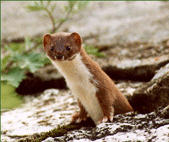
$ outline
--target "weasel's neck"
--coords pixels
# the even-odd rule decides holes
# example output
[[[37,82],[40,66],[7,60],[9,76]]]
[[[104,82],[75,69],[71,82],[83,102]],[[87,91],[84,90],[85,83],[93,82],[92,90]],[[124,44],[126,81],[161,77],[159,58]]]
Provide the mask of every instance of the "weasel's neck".
[[[74,75],[77,75],[81,72],[83,72],[83,70],[86,70],[86,66],[83,64],[81,55],[79,54],[81,53],[77,54],[76,56],[73,60],[67,61],[52,61],[52,62],[55,66],[62,74],[66,79],[69,78],[74,78]],[[89,71],[85,72],[90,76],[92,76],[88,74],[90,74]]]

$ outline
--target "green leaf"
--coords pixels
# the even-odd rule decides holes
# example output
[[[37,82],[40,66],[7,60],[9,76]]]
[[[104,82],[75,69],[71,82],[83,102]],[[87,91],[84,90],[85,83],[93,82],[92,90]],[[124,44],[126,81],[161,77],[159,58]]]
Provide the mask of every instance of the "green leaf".
[[[52,63],[51,62],[49,58],[47,58],[46,54],[42,54],[42,58],[44,65]]]
[[[4,70],[5,69],[7,64],[8,64],[10,58],[11,58],[10,54],[9,54],[4,57],[3,58],[2,60],[1,58],[1,70]]]
[[[64,18],[60,18],[58,22],[61,23],[66,22],[68,20]]]
[[[73,8],[77,2],[75,1],[68,1],[68,6],[69,8]]]
[[[67,12],[69,10],[69,6],[65,5],[64,8],[65,12]]]
[[[42,4],[39,2],[34,1],[36,2],[32,3],[31,3],[25,7],[28,11],[39,11],[44,10],[43,2]]]
[[[33,40],[33,42],[38,43],[42,43],[42,37],[35,37]],[[40,45],[40,47],[41,47],[41,46]]]
[[[17,52],[22,53],[25,49],[25,48],[22,43],[11,43],[9,44],[4,46],[5,51],[7,51],[13,54]]]
[[[7,81],[7,83],[12,85],[16,87],[18,87],[20,83],[25,77],[24,72],[25,74],[25,71],[20,69],[21,68],[13,68],[6,74],[2,73],[1,76],[1,81]]]
[[[15,108],[20,106],[24,101],[21,95],[20,97],[15,91],[16,87],[13,86],[1,81],[1,109],[10,109]]]
[[[12,61],[17,62],[21,62],[24,58],[25,57],[21,54],[17,52],[13,53],[10,59]]]
[[[98,50],[99,49],[92,46],[85,45],[84,48],[88,54],[90,54],[94,55],[98,57],[105,57],[105,54],[99,52]]]
[[[31,40],[31,37],[25,37],[25,49],[28,50],[32,45],[33,47],[33,44]]]
[[[67,5],[65,8],[65,10],[66,12],[70,10],[71,9],[72,9],[71,13],[74,14],[78,12],[84,8],[89,4],[89,1],[69,1],[68,7]]]
[[[25,54],[23,61],[22,59],[22,62],[19,63],[19,67],[22,69],[25,69],[23,68],[30,70],[30,72],[34,73],[36,71],[41,67],[44,66],[44,60],[42,60],[41,55],[42,54],[38,53],[32,52],[33,53]]]
[[[77,3],[78,9],[79,10],[80,10],[86,7],[89,3],[89,1],[80,1]]]
[[[53,13],[54,9],[55,11],[56,5],[57,4],[55,4],[51,6],[51,13]]]
[[[10,59],[7,61],[15,61],[13,62],[21,61],[23,59],[22,56],[23,58],[22,54],[24,50],[21,48],[17,49],[17,50],[13,47],[10,45],[9,46],[7,45],[3,47],[6,49],[4,50],[7,50],[9,52],[10,56],[11,57],[7,59]],[[16,44],[11,44],[14,45]]]

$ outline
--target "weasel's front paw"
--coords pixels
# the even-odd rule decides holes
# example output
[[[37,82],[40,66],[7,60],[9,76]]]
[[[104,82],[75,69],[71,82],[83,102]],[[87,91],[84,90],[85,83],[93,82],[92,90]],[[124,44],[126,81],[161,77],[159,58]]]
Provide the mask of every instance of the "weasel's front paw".
[[[113,120],[113,115],[108,116],[110,117],[105,116],[100,119],[97,124],[97,125],[101,123],[110,122],[114,121]]]
[[[87,117],[87,115],[84,115],[80,113],[77,113],[73,115],[72,118],[71,123],[80,123],[82,121],[86,121]]]

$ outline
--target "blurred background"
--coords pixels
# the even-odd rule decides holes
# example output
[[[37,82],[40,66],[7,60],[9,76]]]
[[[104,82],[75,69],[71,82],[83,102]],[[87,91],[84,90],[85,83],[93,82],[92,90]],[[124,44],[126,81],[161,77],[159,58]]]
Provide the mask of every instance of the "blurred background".
[[[20,94],[33,94],[41,92],[46,89],[56,87],[61,89],[66,88],[64,83],[56,83],[52,86],[49,81],[46,86],[42,80],[49,78],[44,75],[44,79],[38,81],[37,73],[45,71],[41,69],[49,65],[50,61],[45,56],[42,46],[42,38],[45,33],[66,32],[78,32],[82,37],[84,42],[84,46],[86,50],[91,56],[95,60],[102,66],[109,65],[113,62],[119,63],[120,61],[124,61],[130,59],[135,59],[134,62],[123,62],[122,66],[128,66],[139,63],[139,59],[153,57],[158,60],[159,56],[168,55],[169,39],[169,2],[162,1],[150,2],[129,1],[120,2],[122,1],[114,2],[73,2],[69,1],[53,2],[44,2],[2,1],[1,4],[1,96],[1,103],[2,109],[9,109],[15,107],[24,102],[23,98]],[[150,75],[150,78],[141,81],[149,81],[153,75]],[[117,75],[116,79],[125,79]],[[38,83],[41,87],[37,86]]]

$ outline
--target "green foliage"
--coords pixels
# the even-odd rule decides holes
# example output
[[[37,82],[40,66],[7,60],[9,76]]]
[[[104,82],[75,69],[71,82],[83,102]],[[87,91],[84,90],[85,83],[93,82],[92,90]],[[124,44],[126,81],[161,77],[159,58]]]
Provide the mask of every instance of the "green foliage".
[[[81,10],[86,7],[89,3],[89,1],[68,1],[68,4],[65,6],[64,7],[65,11],[70,11],[71,9],[73,13],[75,13]]]
[[[23,103],[23,99],[19,96],[17,94],[15,91],[15,87],[14,87],[11,85],[9,85],[3,82],[1,82],[1,109],[11,109],[11,108],[19,106]]]
[[[45,9],[46,7],[47,9],[51,1],[48,1],[46,5],[45,6],[43,1],[34,1],[34,3],[32,3],[28,4],[25,8],[30,11],[41,11]]]
[[[24,70],[20,70],[20,68],[16,67],[17,68],[12,68],[9,72],[5,74],[3,72],[1,75],[1,81],[7,81],[7,83],[14,86],[14,87],[18,87],[20,83],[25,77],[24,72],[25,74]]]
[[[25,7],[27,10],[32,12],[39,11],[45,11],[47,15],[50,19],[52,23],[52,28],[51,33],[52,33],[58,30],[59,27],[60,29],[60,26],[70,18],[72,14],[74,14],[78,12],[88,5],[89,2],[87,1],[69,1],[68,0],[67,5],[64,6],[65,14],[65,16],[61,16],[65,18],[62,18],[56,20],[53,16],[53,13],[56,7],[56,2],[46,1],[48,2],[40,1],[35,1],[29,4]]]
[[[80,1],[82,2],[78,2],[77,5],[77,11],[81,10],[86,7],[89,3],[89,1]]]
[[[99,52],[98,48],[92,46],[86,45],[85,44],[84,48],[88,54],[91,54],[96,56],[97,57],[105,57],[105,54]]]
[[[42,53],[30,52],[29,53],[25,52],[25,49],[29,50],[32,44],[33,44],[31,39],[26,37],[24,45],[23,43],[12,43],[5,46],[4,47],[4,51],[5,49],[8,53],[1,61],[1,72],[2,70],[1,77],[1,81],[4,81],[11,85],[15,86],[13,87],[18,87],[20,83],[25,77],[25,73],[28,71],[32,72],[33,73],[46,64],[49,63],[49,59]],[[9,69],[8,64],[10,61],[14,63],[12,64]],[[8,70],[6,73],[5,71],[7,68]]]
[[[10,62],[11,58],[10,59],[11,56],[9,54],[7,55],[2,59],[1,60],[1,71],[5,70],[6,69],[6,65]]]
[[[41,57],[41,54],[39,53],[32,52],[31,54],[29,53],[25,54],[24,58],[23,56],[20,56],[20,58],[18,58],[18,62],[20,60],[19,64],[17,65],[22,69],[27,69],[31,72],[33,73],[39,69],[40,67],[44,66],[44,61]]]

